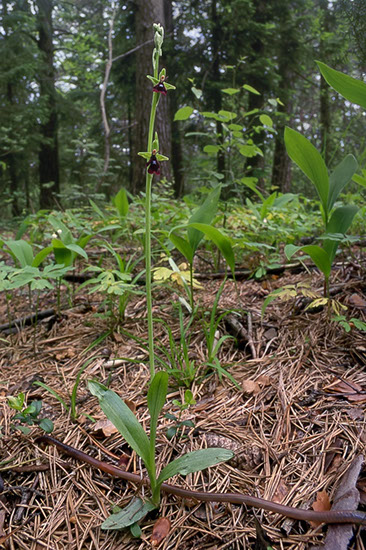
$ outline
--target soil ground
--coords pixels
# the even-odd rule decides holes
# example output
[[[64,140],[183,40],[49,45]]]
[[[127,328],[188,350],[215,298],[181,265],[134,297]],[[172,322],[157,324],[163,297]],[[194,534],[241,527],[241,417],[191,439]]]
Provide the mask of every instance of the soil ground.
[[[237,338],[225,341],[218,355],[220,362],[236,380],[239,388],[226,377],[205,370],[206,348],[201,325],[198,321],[192,325],[190,345],[191,357],[198,369],[197,381],[191,387],[196,403],[183,412],[180,420],[191,420],[194,425],[169,440],[165,433],[175,422],[162,415],[158,427],[157,468],[187,451],[209,446],[230,447],[236,454],[231,462],[171,482],[195,490],[244,493],[300,508],[310,508],[321,492],[326,492],[331,502],[353,460],[365,451],[366,437],[365,405],[366,399],[366,336],[353,326],[348,334],[336,323],[331,321],[326,308],[316,312],[305,311],[303,300],[273,301],[261,318],[262,303],[269,292],[284,285],[309,282],[312,289],[322,290],[322,279],[316,271],[268,277],[262,281],[245,280],[227,281],[219,305],[220,312],[235,309],[243,330]],[[40,321],[36,328],[29,326],[10,334],[2,333],[0,357],[0,472],[4,487],[0,496],[0,541],[5,549],[40,550],[133,550],[149,548],[154,516],[142,522],[142,539],[133,539],[128,531],[102,531],[100,526],[115,505],[123,507],[135,496],[149,491],[110,476],[63,454],[53,446],[46,446],[36,441],[42,430],[34,426],[28,436],[13,428],[14,411],[9,408],[6,396],[25,392],[28,405],[34,398],[43,400],[41,416],[52,419],[55,427],[52,436],[99,459],[117,464],[127,457],[128,471],[145,474],[143,466],[118,433],[104,433],[91,422],[105,419],[96,400],[87,390],[86,381],[92,377],[105,382],[133,407],[139,420],[148,428],[146,397],[149,379],[146,349],[126,333],[146,339],[146,303],[143,296],[135,296],[127,306],[126,319],[95,347],[88,347],[110,329],[109,319],[101,314],[101,298],[86,291],[77,294],[73,308],[64,308],[58,319]],[[160,549],[263,549],[255,544],[255,517],[276,549],[301,550],[323,544],[328,528],[285,518],[277,514],[231,505],[199,504],[180,500],[172,496],[163,496],[160,515],[170,518],[171,528]],[[361,260],[351,263],[346,262],[335,270],[331,283],[334,299],[347,306],[346,316],[366,321],[366,285]],[[172,293],[158,286],[154,291],[154,314],[165,320],[179,340],[179,322]],[[60,394],[68,405],[77,374],[88,359],[77,392],[77,419],[73,422],[70,415],[53,395],[32,382],[38,379]],[[204,288],[196,293],[196,302],[209,312],[221,283],[220,279],[201,279]],[[17,294],[10,304],[12,316],[22,317],[30,313],[26,295]],[[163,413],[179,414],[172,399],[183,399],[185,389],[176,387],[173,381]],[[366,548],[365,534],[357,527],[348,548],[360,550]],[[54,293],[44,293],[41,300],[40,311],[55,307]],[[168,339],[163,324],[155,327],[156,340],[168,347]],[[358,481],[361,503],[366,502],[366,479],[361,471]],[[220,325],[220,335],[229,334],[232,329],[223,319]],[[7,321],[5,297],[1,302],[2,323]]]

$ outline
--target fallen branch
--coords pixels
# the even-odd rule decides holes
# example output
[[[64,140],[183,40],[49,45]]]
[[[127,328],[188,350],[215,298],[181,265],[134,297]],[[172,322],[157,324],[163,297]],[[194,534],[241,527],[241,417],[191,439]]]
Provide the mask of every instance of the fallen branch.
[[[232,493],[214,493],[197,491],[193,491],[165,483],[162,483],[161,488],[163,492],[187,499],[201,501],[230,503],[240,505],[244,505],[265,510],[298,520],[308,521],[331,524],[348,523],[366,526],[366,513],[356,510],[342,510],[318,511],[306,510],[283,505],[270,501],[249,495]],[[110,475],[132,482],[149,486],[149,479],[143,479],[137,474],[127,472],[111,464],[101,461],[54,438],[47,435],[43,435],[37,439],[37,442],[55,445],[61,451],[76,459],[84,462]]]

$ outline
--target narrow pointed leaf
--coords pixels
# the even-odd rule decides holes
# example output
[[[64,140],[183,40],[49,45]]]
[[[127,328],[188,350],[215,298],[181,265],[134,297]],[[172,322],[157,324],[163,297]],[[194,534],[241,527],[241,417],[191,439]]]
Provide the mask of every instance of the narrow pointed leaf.
[[[149,463],[149,440],[143,428],[133,413],[120,397],[114,392],[106,388],[97,382],[89,380],[88,385],[89,391],[98,398],[100,406],[107,417],[111,421],[131,447],[142,459],[147,466]]]
[[[327,168],[320,154],[307,138],[298,132],[286,126],[285,131],[285,143],[288,155],[292,159],[314,184],[316,188],[324,209],[327,213],[327,208],[329,189],[329,182]]]
[[[235,455],[232,451],[220,448],[210,448],[191,452],[180,457],[168,464],[161,472],[157,481],[158,485],[171,477],[178,474],[185,475],[198,471],[200,471],[217,464],[231,459]]]
[[[189,223],[189,227],[193,227],[206,235],[219,249],[223,255],[232,272],[233,276],[235,276],[235,258],[231,243],[229,238],[222,234],[220,230],[210,225],[201,223]]]
[[[357,161],[353,155],[349,154],[340,162],[330,176],[329,181],[328,211],[329,212],[331,211],[339,195],[347,184],[352,178],[358,167]]]
[[[183,238],[172,232],[169,234],[169,238],[175,247],[180,251],[190,264],[192,264],[194,255],[194,252],[191,247],[189,242]]]
[[[366,109],[366,83],[363,82],[350,76],[331,68],[325,64],[317,60],[317,64],[326,82],[346,99]]]

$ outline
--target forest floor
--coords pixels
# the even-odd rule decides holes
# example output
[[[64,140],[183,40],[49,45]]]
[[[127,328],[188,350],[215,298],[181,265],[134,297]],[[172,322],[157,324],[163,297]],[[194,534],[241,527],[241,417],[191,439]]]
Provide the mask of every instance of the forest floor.
[[[308,281],[313,289],[322,290],[321,276],[314,271],[268,276],[262,281],[247,280],[227,281],[219,303],[220,312],[235,309],[243,329],[238,338],[225,340],[219,355],[220,362],[236,380],[239,388],[228,379],[213,372],[191,386],[196,403],[183,411],[181,420],[191,420],[194,425],[169,440],[165,435],[175,422],[161,414],[157,437],[157,469],[175,456],[207,446],[219,446],[232,449],[236,455],[232,461],[187,477],[170,480],[174,484],[197,490],[249,494],[298,508],[310,508],[326,492],[331,502],[356,456],[365,452],[366,438],[365,404],[366,400],[366,334],[353,327],[349,333],[331,319],[326,308],[317,312],[305,311],[302,300],[273,301],[261,318],[263,301],[270,291],[285,285]],[[52,419],[55,427],[52,436],[101,460],[127,466],[129,472],[145,473],[141,463],[119,434],[96,427],[90,418],[99,421],[105,418],[96,399],[87,391],[86,380],[93,378],[106,382],[134,409],[139,420],[148,428],[146,397],[149,379],[147,351],[126,333],[146,339],[146,302],[143,296],[136,296],[128,303],[125,321],[94,348],[87,348],[109,329],[108,319],[98,314],[101,296],[77,293],[73,308],[64,308],[61,317],[41,320],[35,328],[29,326],[10,334],[0,333],[0,472],[3,484],[0,500],[0,546],[10,550],[133,550],[149,548],[154,517],[142,521],[142,539],[133,539],[129,531],[102,531],[100,526],[115,505],[123,507],[136,495],[149,490],[112,477],[84,463],[71,458],[52,445],[46,446],[36,440],[42,432],[35,426],[27,436],[12,427],[14,412],[8,407],[7,396],[25,392],[28,405],[33,399],[41,399],[43,404],[40,416]],[[255,545],[256,536],[255,517],[263,528],[274,549],[301,550],[324,544],[328,528],[288,519],[278,514],[235,505],[200,504],[181,500],[171,495],[163,495],[160,515],[170,518],[172,528],[159,548],[184,550],[263,549],[266,545]],[[358,262],[346,263],[334,271],[331,283],[334,298],[348,307],[347,316],[366,321],[365,259],[356,251]],[[154,315],[164,319],[179,339],[179,321],[172,294],[162,287],[156,287],[153,295]],[[77,419],[72,421],[70,415],[52,394],[33,384],[37,379],[59,393],[67,404],[81,367],[90,360],[81,376],[77,397]],[[205,359],[205,347],[201,325],[193,323],[191,332],[190,355],[202,375]],[[209,278],[200,280],[204,288],[196,293],[196,302],[210,311],[222,280]],[[184,399],[184,389],[171,385],[163,412],[179,415],[172,399]],[[12,316],[21,317],[29,314],[26,295],[18,294],[11,302]],[[356,528],[349,548],[360,550],[366,548],[366,538],[360,528]],[[55,307],[54,293],[44,293],[40,305],[40,311]],[[357,485],[362,503],[366,503],[366,476],[361,472]],[[154,328],[158,343],[168,346],[166,330],[160,324]],[[223,318],[219,335],[227,334],[230,327]],[[6,321],[6,302],[1,297],[1,318]]]

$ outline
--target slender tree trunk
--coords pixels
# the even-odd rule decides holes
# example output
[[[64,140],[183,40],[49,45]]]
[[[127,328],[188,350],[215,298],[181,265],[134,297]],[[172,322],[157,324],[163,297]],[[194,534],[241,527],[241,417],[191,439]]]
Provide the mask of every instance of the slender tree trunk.
[[[39,34],[38,45],[41,55],[39,80],[40,90],[40,100],[44,108],[45,113],[40,128],[42,139],[39,154],[40,208],[54,208],[58,203],[56,195],[60,192],[59,171],[58,144],[57,130],[58,130],[56,97],[55,76],[53,61],[53,36],[52,13],[53,8],[51,0],[37,0],[38,12],[38,26]]]
[[[140,151],[146,151],[151,102],[152,98],[152,83],[146,78],[147,74],[153,74],[152,61],[152,44],[148,44],[136,51],[136,95],[135,116],[136,122],[133,140],[133,171],[132,192],[136,194],[143,190],[145,186],[146,162],[136,154]],[[136,10],[135,14],[137,43],[142,44],[154,37],[153,23],[159,23],[165,28],[164,0],[136,0]],[[158,133],[160,152],[170,158],[172,146],[171,123],[169,113],[169,95],[161,97],[158,105],[155,129]],[[171,180],[171,162],[162,162],[161,167],[161,176]],[[167,67],[167,75],[169,78],[169,67]],[[163,67],[164,60],[160,66]]]

